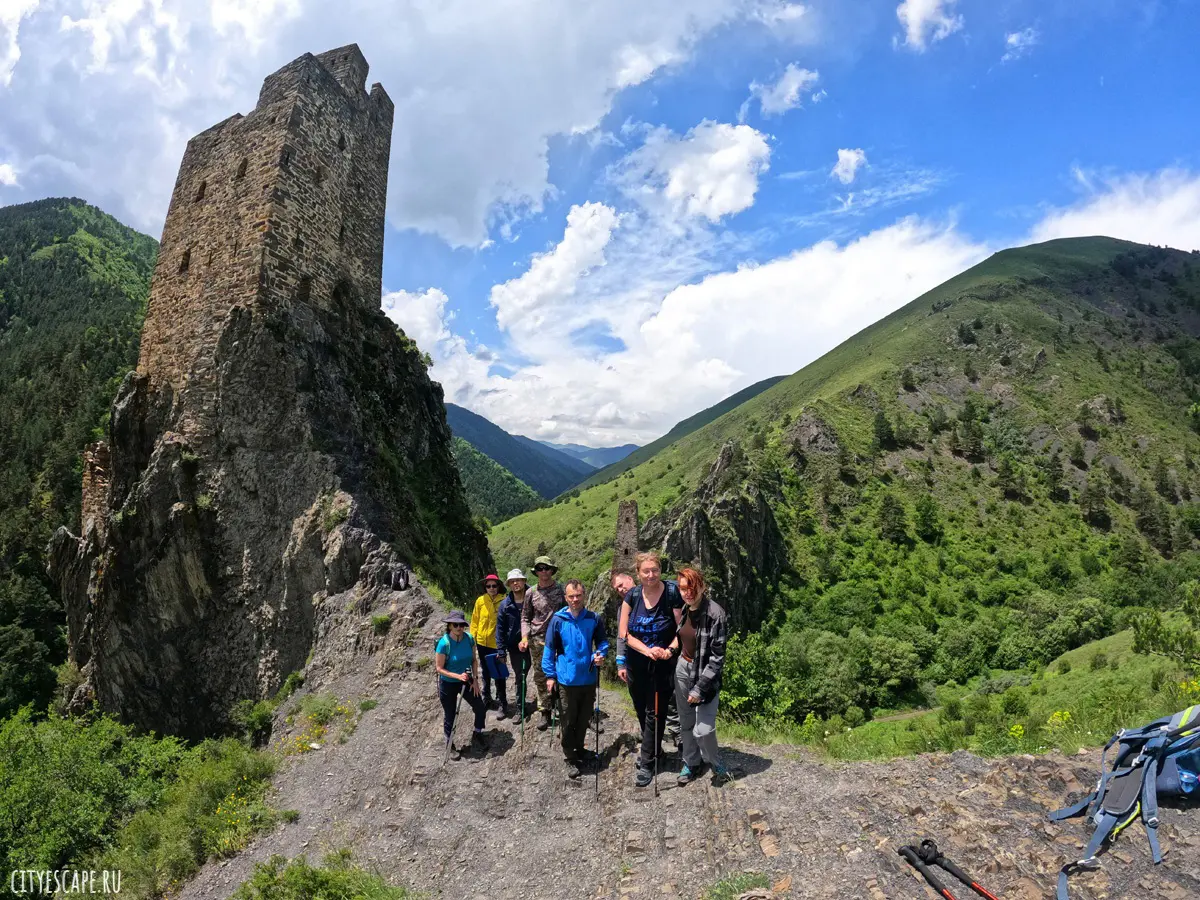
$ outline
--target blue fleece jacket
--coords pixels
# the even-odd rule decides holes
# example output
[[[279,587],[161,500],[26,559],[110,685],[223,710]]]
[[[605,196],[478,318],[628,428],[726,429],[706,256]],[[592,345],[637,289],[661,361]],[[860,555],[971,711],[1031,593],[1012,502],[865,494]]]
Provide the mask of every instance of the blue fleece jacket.
[[[506,594],[500,605],[497,617],[496,634],[496,645],[501,652],[516,653],[521,639],[521,616],[522,606],[516,602],[511,591]]]
[[[598,669],[591,664],[594,653],[606,655],[608,651],[608,643],[603,620],[590,610],[583,609],[576,618],[567,606],[552,615],[548,628],[542,662],[542,668],[546,678],[555,680],[565,686],[584,686],[598,683]]]

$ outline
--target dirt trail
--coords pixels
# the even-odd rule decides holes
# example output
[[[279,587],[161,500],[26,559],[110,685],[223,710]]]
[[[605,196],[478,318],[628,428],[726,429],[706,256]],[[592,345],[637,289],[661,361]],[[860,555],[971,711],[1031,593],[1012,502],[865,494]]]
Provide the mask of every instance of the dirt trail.
[[[420,586],[401,593],[388,592],[331,617],[308,673],[308,687],[354,701],[367,696],[378,700],[346,742],[285,759],[274,782],[271,804],[300,811],[299,819],[260,837],[233,860],[208,864],[181,892],[182,900],[226,897],[273,853],[317,860],[328,850],[348,845],[361,865],[377,869],[392,881],[448,898],[698,898],[714,881],[742,871],[766,872],[782,897],[915,898],[934,896],[895,854],[895,846],[933,836],[945,852],[1005,900],[1051,898],[1059,865],[1080,853],[1087,837],[1085,823],[1050,824],[1043,814],[1094,781],[1098,754],[984,760],[963,752],[878,763],[837,764],[815,760],[805,749],[728,745],[725,756],[742,777],[719,789],[706,778],[679,789],[669,764],[659,776],[660,796],[633,786],[633,736],[637,726],[620,697],[606,690],[599,803],[590,772],[579,783],[566,780],[558,747],[527,723],[523,745],[515,724],[488,717],[489,749],[446,763],[431,668],[412,665],[430,654],[434,637],[442,628]],[[1200,897],[1200,812],[1166,811],[1160,833],[1167,861],[1154,868],[1142,833],[1132,828],[1104,858],[1101,870],[1072,878],[1072,898],[1083,900],[1131,896],[1177,900]],[[391,610],[396,623],[386,639],[372,636],[369,616]],[[287,739],[281,722],[275,740]]]

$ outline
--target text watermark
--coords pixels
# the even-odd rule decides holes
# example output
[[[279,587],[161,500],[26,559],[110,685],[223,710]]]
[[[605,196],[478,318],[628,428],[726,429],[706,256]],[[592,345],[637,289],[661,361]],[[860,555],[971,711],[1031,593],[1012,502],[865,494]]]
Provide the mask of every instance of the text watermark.
[[[121,870],[94,870],[63,869],[59,870],[14,870],[10,872],[9,889],[14,894],[38,894],[45,895],[68,894],[118,894],[121,889]]]

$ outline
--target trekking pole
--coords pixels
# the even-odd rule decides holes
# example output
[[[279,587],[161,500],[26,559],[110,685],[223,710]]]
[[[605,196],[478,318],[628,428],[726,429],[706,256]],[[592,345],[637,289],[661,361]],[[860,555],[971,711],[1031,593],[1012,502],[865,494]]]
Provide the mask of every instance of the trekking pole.
[[[595,700],[595,715],[597,726],[595,737],[595,800],[599,801],[599,774],[600,766],[599,743],[600,698],[600,683],[599,670],[597,666],[597,676]]]
[[[970,876],[945,856],[941,854],[935,842],[930,839],[923,839],[917,854],[923,862],[941,867],[986,900],[999,900],[990,892],[981,886]]]
[[[555,689],[550,692],[551,720],[550,739],[550,744],[552,748],[554,744],[554,733],[558,716],[558,687],[556,682]]]
[[[652,689],[654,693],[654,716],[652,733],[654,769],[653,773],[654,795],[657,799],[659,795],[659,789],[657,781],[657,775],[659,748],[659,693],[656,678],[655,665],[652,659],[650,666],[650,680]]]
[[[469,688],[469,680],[468,683],[464,684],[458,694],[454,715],[451,720],[449,732],[447,738],[444,762],[448,761],[450,750],[452,745],[455,725],[456,725],[463,697],[463,691]]]
[[[520,736],[522,747],[524,738],[525,708],[525,682],[527,670],[525,667],[525,661],[522,657],[520,664],[520,671],[519,692],[520,698],[519,702],[520,706]]]
[[[897,852],[917,870],[937,893],[947,900],[957,900],[953,894],[947,889],[919,857],[917,852],[911,845],[898,848]]]

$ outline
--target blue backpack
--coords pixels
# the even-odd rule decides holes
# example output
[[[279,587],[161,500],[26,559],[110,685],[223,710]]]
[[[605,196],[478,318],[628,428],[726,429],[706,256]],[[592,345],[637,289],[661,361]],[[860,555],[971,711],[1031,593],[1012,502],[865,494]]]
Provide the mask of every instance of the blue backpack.
[[[1075,872],[1099,868],[1098,856],[1126,828],[1140,816],[1146,829],[1155,865],[1162,861],[1162,855],[1157,835],[1159,803],[1161,797],[1174,806],[1200,803],[1200,704],[1137,729],[1122,730],[1105,745],[1101,761],[1101,775],[1094,792],[1074,805],[1052,812],[1049,817],[1054,822],[1086,815],[1097,826],[1082,859],[1067,864],[1059,872],[1057,900],[1067,900],[1067,878]],[[1111,770],[1105,771],[1105,757],[1114,744],[1119,746]]]

